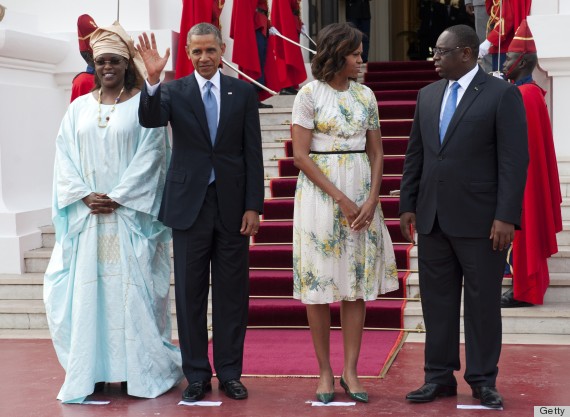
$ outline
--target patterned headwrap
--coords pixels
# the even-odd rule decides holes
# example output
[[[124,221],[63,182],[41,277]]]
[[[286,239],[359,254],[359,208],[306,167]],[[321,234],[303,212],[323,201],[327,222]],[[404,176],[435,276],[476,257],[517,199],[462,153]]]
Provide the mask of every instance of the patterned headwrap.
[[[133,40],[118,22],[114,22],[111,26],[103,28],[99,28],[91,35],[90,44],[93,51],[93,56],[95,60],[99,55],[107,53],[115,54],[123,57],[129,60],[134,66],[137,75],[136,87],[141,88],[147,75],[145,67],[138,51],[135,47]]]

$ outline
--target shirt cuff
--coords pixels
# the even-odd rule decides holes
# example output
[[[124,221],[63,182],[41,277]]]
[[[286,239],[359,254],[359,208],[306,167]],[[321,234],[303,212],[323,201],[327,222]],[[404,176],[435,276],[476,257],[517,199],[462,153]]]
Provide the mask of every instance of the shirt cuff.
[[[150,96],[154,96],[154,95],[156,92],[161,83],[160,84],[160,80],[157,84],[153,85],[152,85],[147,81],[149,80],[145,80],[146,85],[147,89],[147,94]]]

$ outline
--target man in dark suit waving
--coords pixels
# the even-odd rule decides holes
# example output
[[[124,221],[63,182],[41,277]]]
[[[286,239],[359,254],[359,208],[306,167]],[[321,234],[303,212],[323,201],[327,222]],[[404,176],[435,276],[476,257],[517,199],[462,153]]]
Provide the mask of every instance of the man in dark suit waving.
[[[419,282],[426,333],[425,356],[425,383],[420,389],[410,392],[406,398],[413,402],[429,402],[440,396],[456,396],[458,386],[453,372],[460,369],[459,348],[462,280],[464,285],[464,321],[466,352],[465,380],[471,385],[473,395],[486,407],[502,408],[502,399],[496,388],[496,382],[502,335],[500,302],[505,250],[513,239],[515,227],[519,226],[528,159],[526,119],[522,98],[516,87],[486,74],[477,64],[478,38],[474,30],[463,24],[446,29],[439,38],[434,49],[434,62],[436,70],[443,79],[420,90],[404,167],[400,201],[400,221],[402,232],[409,241],[413,241],[413,229],[418,232]]]
[[[140,35],[138,47],[149,75],[140,99],[139,112],[140,123],[146,127],[166,126],[170,122],[173,133],[173,151],[159,217],[162,222],[173,229],[175,286],[178,328],[184,373],[189,383],[182,396],[184,401],[199,401],[211,387],[212,370],[208,358],[207,313],[210,267],[212,283],[214,362],[220,388],[232,399],[246,399],[249,392],[241,382],[243,347],[247,322],[249,288],[248,284],[249,236],[257,233],[264,195],[262,150],[257,95],[250,84],[222,74],[218,69],[225,47],[219,30],[211,24],[201,23],[191,28],[188,34],[186,51],[195,69],[194,74],[160,85],[160,75],[169,57],[169,49],[163,57],[158,53],[154,36]]]

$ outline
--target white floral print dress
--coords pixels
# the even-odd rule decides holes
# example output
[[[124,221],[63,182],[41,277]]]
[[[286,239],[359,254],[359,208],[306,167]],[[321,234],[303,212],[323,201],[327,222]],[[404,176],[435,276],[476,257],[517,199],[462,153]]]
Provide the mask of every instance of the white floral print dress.
[[[398,288],[397,271],[392,243],[385,224],[381,206],[377,206],[375,216],[369,227],[360,231],[351,231],[347,221],[336,202],[312,182],[301,172],[298,178],[294,203],[293,248],[294,297],[306,304],[326,304],[343,300],[375,300],[379,293],[391,292]],[[373,92],[367,87],[352,81],[346,91],[337,91],[324,82],[314,81],[304,86],[297,94],[293,109],[293,123],[313,131],[311,151],[323,152],[364,150],[366,142],[366,131],[379,128],[379,122],[377,102]],[[331,182],[360,207],[369,196],[371,171],[369,159],[365,153],[311,154],[310,157]]]

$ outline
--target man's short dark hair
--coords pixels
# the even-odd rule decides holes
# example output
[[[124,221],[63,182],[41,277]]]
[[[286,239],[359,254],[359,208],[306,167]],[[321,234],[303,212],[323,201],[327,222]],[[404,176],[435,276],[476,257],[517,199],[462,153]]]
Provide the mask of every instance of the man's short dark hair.
[[[199,36],[208,35],[212,34],[215,38],[219,45],[222,46],[223,42],[221,33],[219,29],[215,26],[209,23],[202,22],[195,25],[190,29],[187,35],[187,45],[189,44],[192,36],[194,35]]]
[[[449,27],[444,30],[454,35],[457,41],[457,45],[455,46],[467,47],[471,48],[475,57],[479,56],[478,55],[479,47],[479,39],[475,30],[469,26],[461,24]]]

